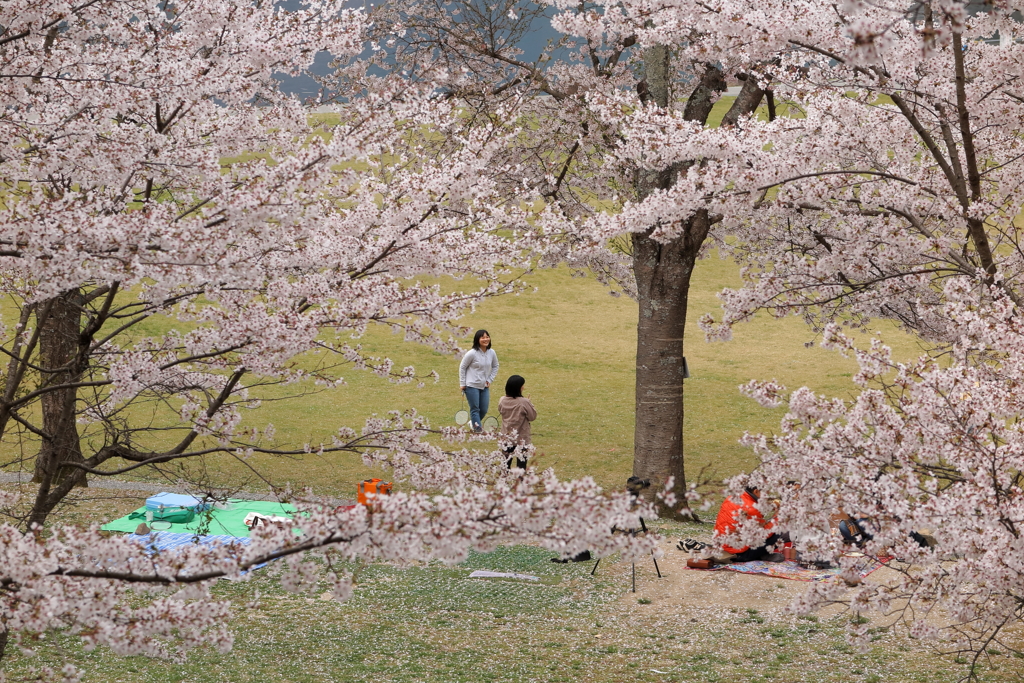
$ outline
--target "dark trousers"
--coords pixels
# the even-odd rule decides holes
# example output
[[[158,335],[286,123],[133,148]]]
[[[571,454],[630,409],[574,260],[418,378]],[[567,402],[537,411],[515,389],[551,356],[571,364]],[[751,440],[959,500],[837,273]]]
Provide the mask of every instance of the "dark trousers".
[[[512,469],[514,466],[520,469],[526,469],[527,462],[525,458],[519,458],[518,456],[512,457],[518,447],[513,445],[505,448],[504,451],[505,455],[508,456],[506,463],[508,469]],[[515,464],[513,466],[513,460]]]
[[[741,553],[733,555],[732,562],[737,563],[765,560],[773,553],[769,548],[781,540],[779,536],[773,533],[766,540],[764,545],[756,547],[751,547]]]

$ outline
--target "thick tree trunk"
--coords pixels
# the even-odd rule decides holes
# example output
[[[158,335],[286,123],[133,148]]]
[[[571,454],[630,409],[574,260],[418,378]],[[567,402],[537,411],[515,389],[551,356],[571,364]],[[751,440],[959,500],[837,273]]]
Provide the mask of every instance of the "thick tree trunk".
[[[40,485],[29,523],[41,524],[54,506],[48,501],[56,498],[54,487],[87,486],[85,474],[82,470],[66,467],[63,463],[84,461],[76,421],[77,389],[71,387],[46,393],[41,398],[42,421],[44,434],[40,450],[36,458],[33,481]],[[41,369],[40,388],[76,383],[82,373],[79,358],[83,299],[80,290],[70,290],[52,300],[48,315],[40,324],[39,354]]]
[[[670,476],[675,480],[675,490],[680,499],[685,491],[685,476],[683,438],[684,403],[683,362],[684,337],[690,280],[699,250],[711,226],[706,211],[701,211],[689,220],[681,236],[669,242],[657,242],[646,233],[633,235],[633,265],[638,291],[639,312],[637,336],[634,454],[633,475],[652,481],[652,490],[662,488]],[[662,511],[683,518],[691,517],[683,498],[680,511]]]
[[[639,315],[637,330],[634,455],[633,475],[650,480],[653,488],[661,488],[670,476],[681,485],[685,482],[683,451],[683,367],[682,356],[688,288],[694,260],[686,251],[679,240],[663,244],[644,234],[635,234],[633,238],[633,265],[638,291]]]
[[[633,475],[650,480],[652,487],[645,492],[648,497],[663,487],[669,478],[674,478],[677,495],[685,490],[685,474],[683,452],[683,344],[689,283],[697,250],[691,254],[685,236],[664,244],[650,237],[655,225],[649,231],[632,235],[633,269],[638,291],[639,315],[637,333],[634,452]],[[644,51],[644,79],[640,89],[641,98],[647,103],[666,109],[670,101],[670,52],[665,46],[655,46]],[[638,178],[638,195],[642,200],[655,192],[671,187],[676,172],[672,169],[642,171]],[[689,516],[664,509],[661,513],[673,516]]]
[[[699,251],[710,230],[711,219],[706,210],[699,210],[685,222],[677,239],[660,243],[650,236],[656,226],[643,233],[633,234],[633,268],[638,291],[639,311],[636,368],[635,422],[633,475],[650,481],[649,498],[672,477],[675,492],[681,503],[675,510],[661,510],[663,515],[679,518],[694,518],[683,496],[686,490],[683,439],[684,403],[684,336],[690,280]],[[644,52],[644,80],[639,88],[641,100],[666,109],[672,100],[670,79],[672,73],[669,49],[656,45]],[[708,65],[700,81],[689,97],[684,113],[685,119],[706,124],[714,103],[715,94],[727,88],[722,73],[715,65]],[[671,169],[645,170],[639,174],[637,188],[640,200],[672,186],[678,174],[697,162],[690,161]],[[746,78],[742,89],[723,121],[723,125],[736,125],[740,117],[755,110],[763,94],[754,78]]]

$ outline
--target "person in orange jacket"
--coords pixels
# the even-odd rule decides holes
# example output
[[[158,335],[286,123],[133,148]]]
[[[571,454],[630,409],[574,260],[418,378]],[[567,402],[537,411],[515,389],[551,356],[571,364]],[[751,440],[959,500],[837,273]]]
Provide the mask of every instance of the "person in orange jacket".
[[[765,530],[770,532],[773,526],[772,522],[766,521],[763,515],[756,505],[758,501],[760,492],[757,488],[746,487],[738,503],[731,497],[726,497],[721,506],[715,523],[714,536],[718,537],[734,533],[739,523],[745,518],[755,519]],[[747,546],[736,548],[723,544],[722,549],[733,555],[732,562],[747,562],[759,560],[781,561],[782,555],[773,554],[769,548],[782,539],[776,533],[770,533],[762,545],[755,547]]]

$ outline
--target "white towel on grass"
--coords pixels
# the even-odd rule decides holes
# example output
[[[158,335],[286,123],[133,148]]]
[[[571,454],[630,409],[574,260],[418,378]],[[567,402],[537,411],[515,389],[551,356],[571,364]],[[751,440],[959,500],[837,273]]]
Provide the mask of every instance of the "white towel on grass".
[[[477,570],[470,573],[470,578],[504,578],[528,580],[535,581],[539,581],[539,577],[537,576],[516,573],[496,572],[484,570]]]

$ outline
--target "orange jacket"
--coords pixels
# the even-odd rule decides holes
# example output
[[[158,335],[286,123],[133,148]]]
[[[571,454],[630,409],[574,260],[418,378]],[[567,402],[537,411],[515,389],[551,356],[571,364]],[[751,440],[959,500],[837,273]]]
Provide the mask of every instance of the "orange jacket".
[[[771,529],[773,523],[765,521],[763,516],[756,506],[757,501],[751,493],[744,491],[738,504],[732,497],[727,497],[722,504],[715,523],[714,536],[723,536],[734,532],[738,524],[743,518],[737,519],[738,515],[742,513],[743,517],[756,519],[766,529]],[[750,546],[735,548],[723,544],[724,551],[734,554],[738,554],[748,550]]]

